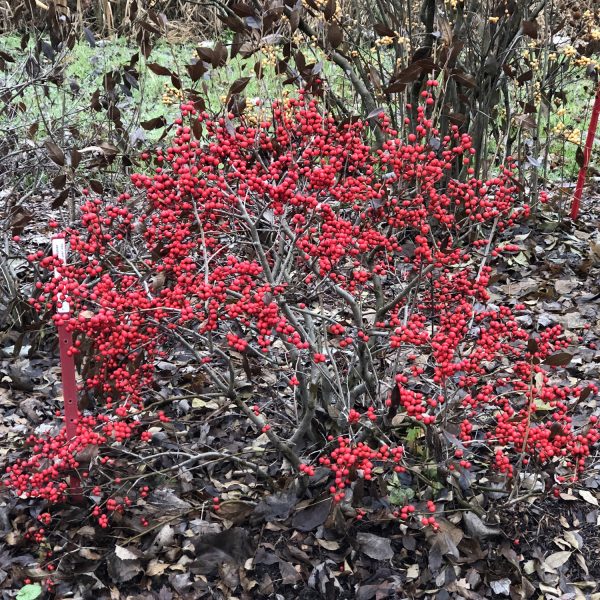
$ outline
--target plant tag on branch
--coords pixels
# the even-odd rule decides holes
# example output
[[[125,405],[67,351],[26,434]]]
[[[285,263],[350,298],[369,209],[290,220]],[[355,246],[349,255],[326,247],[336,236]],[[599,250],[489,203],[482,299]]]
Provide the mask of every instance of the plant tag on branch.
[[[52,254],[57,257],[66,265],[66,253],[67,255],[65,239],[61,238],[54,238],[52,241]],[[58,302],[57,313],[68,313],[70,309],[68,302],[64,301],[62,294],[58,294]],[[55,268],[54,275],[56,277],[60,276],[58,272]]]

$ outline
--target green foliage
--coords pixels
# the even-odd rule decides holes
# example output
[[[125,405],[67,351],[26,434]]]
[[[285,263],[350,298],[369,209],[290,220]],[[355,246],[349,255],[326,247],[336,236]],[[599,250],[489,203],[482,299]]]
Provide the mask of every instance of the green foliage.
[[[415,496],[415,491],[410,487],[403,485],[398,475],[394,474],[388,483],[389,500],[392,505],[399,506],[404,506],[410,503]]]
[[[16,597],[16,600],[34,600],[40,597],[43,591],[41,585],[37,583],[33,584],[28,584],[22,587],[19,591]]]

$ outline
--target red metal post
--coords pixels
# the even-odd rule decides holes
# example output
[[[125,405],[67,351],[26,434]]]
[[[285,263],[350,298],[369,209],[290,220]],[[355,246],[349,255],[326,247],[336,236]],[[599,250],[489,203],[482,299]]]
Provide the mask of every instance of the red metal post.
[[[78,398],[74,357],[70,350],[72,346],[72,335],[63,320],[57,326],[59,341],[59,346],[63,389],[65,425],[68,438],[74,438],[77,432],[77,425],[80,415],[78,405]],[[66,247],[64,239],[58,238],[52,241],[53,254],[66,263]],[[81,501],[81,487],[79,477],[71,476],[70,481],[72,493],[75,501]],[[69,315],[70,307],[64,300],[57,310],[58,314]]]
[[[600,114],[600,85],[599,83],[596,93],[595,101],[589,126],[583,156],[583,162],[580,168],[576,188],[571,207],[571,219],[576,220],[579,213],[581,199],[590,159]]]
[[[66,429],[69,438],[73,438],[76,434],[79,417],[79,413],[77,397],[77,386],[76,382],[74,357],[69,351],[72,346],[72,334],[62,322],[58,327],[59,343],[61,365]]]

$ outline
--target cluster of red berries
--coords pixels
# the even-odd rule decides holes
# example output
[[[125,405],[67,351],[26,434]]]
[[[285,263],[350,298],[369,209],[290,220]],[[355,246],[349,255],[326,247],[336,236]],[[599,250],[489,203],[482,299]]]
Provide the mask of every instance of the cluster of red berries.
[[[37,543],[35,544],[40,544],[46,541],[46,530],[43,528],[29,527],[25,533],[24,536],[25,539]]]
[[[302,473],[308,476],[313,476],[315,475],[315,471],[314,467],[302,463],[298,466],[298,470]]]
[[[353,444],[350,439],[342,436],[335,439],[330,435],[330,441],[334,442],[335,447],[329,454],[319,458],[319,463],[329,469],[334,474],[334,484],[329,488],[335,502],[340,502],[345,496],[345,489],[354,480],[359,477],[371,481],[373,470],[378,462],[384,465],[393,465],[393,470],[398,473],[405,472],[405,467],[400,464],[404,454],[403,446],[390,447],[384,444],[375,449],[362,442]]]
[[[84,484],[90,473],[81,462],[90,451],[112,442],[122,442],[131,438],[140,427],[140,421],[119,420],[106,414],[100,414],[96,416],[87,415],[80,418],[77,424],[77,435],[69,440],[65,427],[54,437],[30,435],[25,441],[32,451],[26,458],[18,459],[6,469],[5,485],[11,488],[21,495],[47,500],[53,503],[63,502],[67,497],[69,486],[67,482],[68,476],[76,474]],[[99,458],[100,465],[112,464],[113,459],[105,456]],[[96,486],[89,486],[93,495],[100,495],[100,489]]]

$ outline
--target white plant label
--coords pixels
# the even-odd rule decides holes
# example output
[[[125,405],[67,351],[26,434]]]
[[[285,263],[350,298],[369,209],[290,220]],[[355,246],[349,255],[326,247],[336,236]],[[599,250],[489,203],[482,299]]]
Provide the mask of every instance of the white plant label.
[[[67,253],[65,240],[62,238],[56,238],[52,240],[52,255],[58,257],[65,265],[66,263]],[[62,294],[58,294],[58,301],[59,305],[57,309],[57,313],[68,313],[70,309],[68,302],[62,300]],[[59,275],[57,270],[55,269],[54,273],[55,277]]]

